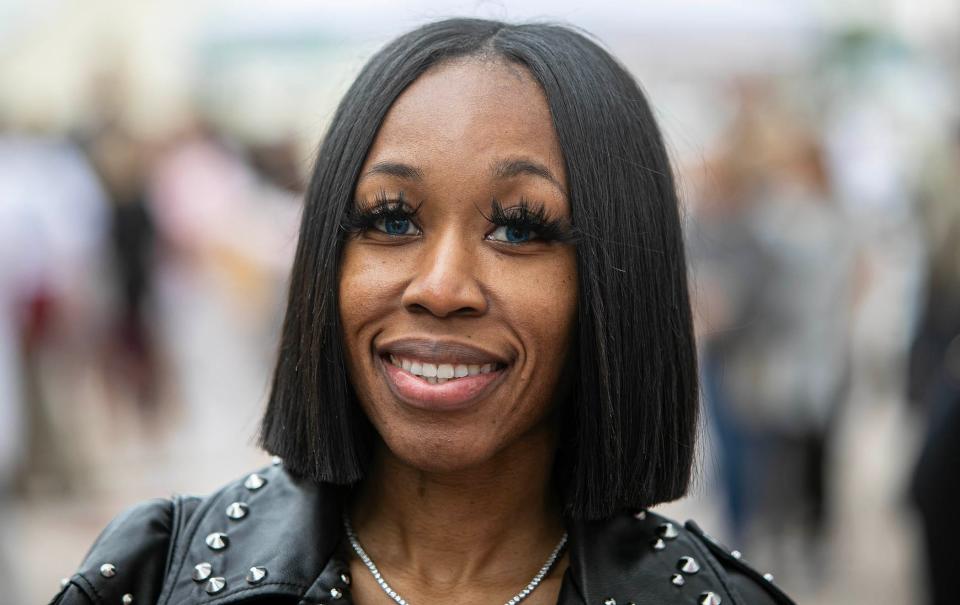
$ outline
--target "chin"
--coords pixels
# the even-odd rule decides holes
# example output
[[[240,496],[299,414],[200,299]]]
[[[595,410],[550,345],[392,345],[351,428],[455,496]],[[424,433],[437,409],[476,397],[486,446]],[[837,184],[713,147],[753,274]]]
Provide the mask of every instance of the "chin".
[[[438,435],[429,430],[416,429],[405,435],[386,435],[383,439],[388,454],[396,458],[403,464],[427,473],[449,473],[467,470],[474,467],[480,466],[494,458],[498,449],[491,446],[484,447],[485,439],[475,435],[453,435],[446,433]]]

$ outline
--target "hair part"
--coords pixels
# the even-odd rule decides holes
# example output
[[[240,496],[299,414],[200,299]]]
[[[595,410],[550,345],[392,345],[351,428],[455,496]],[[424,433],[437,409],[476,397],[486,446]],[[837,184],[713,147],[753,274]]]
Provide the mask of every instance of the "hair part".
[[[350,206],[359,172],[382,121],[398,96],[427,69],[454,58],[503,60],[526,68],[543,88],[565,160],[572,219],[579,236],[576,244],[579,296],[574,361],[577,369],[570,398],[561,411],[561,436],[555,474],[568,518],[597,520],[624,509],[640,509],[683,496],[689,484],[696,440],[699,400],[696,355],[676,187],[662,137],[642,91],[627,71],[600,46],[569,27],[545,24],[514,25],[478,19],[450,19],[425,25],[390,42],[367,63],[339,106],[320,148],[307,193],[272,387],[258,441],[269,452],[281,456],[290,472],[326,483],[351,484],[363,478],[374,437],[347,376],[337,303],[340,261],[345,234],[339,227]]]

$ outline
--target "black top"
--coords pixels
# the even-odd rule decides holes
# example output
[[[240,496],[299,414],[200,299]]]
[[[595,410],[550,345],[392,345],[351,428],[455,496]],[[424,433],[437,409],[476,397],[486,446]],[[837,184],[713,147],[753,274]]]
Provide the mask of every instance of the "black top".
[[[59,605],[168,605],[256,603],[311,605],[352,603],[348,564],[338,553],[342,536],[340,487],[292,478],[279,463],[230,484],[206,498],[182,496],[145,502],[125,511],[108,525],[91,549],[78,572],[64,582],[63,588],[51,603]],[[569,565],[562,582],[558,605],[648,605],[709,603],[727,605],[793,604],[779,589],[690,522],[682,527],[652,512],[625,513],[601,522],[576,522],[569,524]]]

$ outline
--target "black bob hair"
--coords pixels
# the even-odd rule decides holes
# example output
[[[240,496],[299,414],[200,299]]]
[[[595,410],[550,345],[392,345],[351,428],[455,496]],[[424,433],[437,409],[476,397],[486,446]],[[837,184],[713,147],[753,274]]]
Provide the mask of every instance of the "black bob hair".
[[[260,446],[281,458],[291,473],[325,483],[353,484],[363,477],[375,437],[347,377],[337,304],[340,258],[346,234],[339,226],[352,202],[360,170],[382,120],[398,96],[424,72],[446,60],[473,57],[501,60],[525,67],[543,88],[565,159],[573,225],[579,235],[576,248],[579,288],[573,385],[562,413],[560,446],[554,474],[567,518],[591,520],[676,499],[687,493],[693,463],[698,419],[698,377],[677,192],[662,137],[643,93],[628,72],[600,46],[568,27],[545,24],[512,24],[476,19],[450,19],[424,25],[390,42],[369,60],[341,102],[320,147],[307,193],[272,387],[260,433]]]

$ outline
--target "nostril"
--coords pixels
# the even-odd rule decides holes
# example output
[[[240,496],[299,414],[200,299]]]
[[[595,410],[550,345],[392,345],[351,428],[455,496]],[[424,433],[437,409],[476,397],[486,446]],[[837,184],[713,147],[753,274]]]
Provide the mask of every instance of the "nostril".
[[[408,304],[407,307],[410,312],[419,313],[427,313],[431,312],[424,306],[418,303]]]
[[[467,316],[476,315],[481,312],[479,309],[471,307],[463,307],[453,312],[454,315],[463,316]]]
[[[436,305],[429,307],[420,303],[409,303],[407,306],[408,311],[412,313],[428,313],[438,317],[459,316],[474,316],[482,314],[482,310],[478,308],[470,306],[466,306],[460,307],[451,311],[444,311],[440,305]]]

